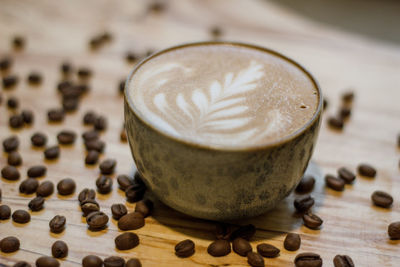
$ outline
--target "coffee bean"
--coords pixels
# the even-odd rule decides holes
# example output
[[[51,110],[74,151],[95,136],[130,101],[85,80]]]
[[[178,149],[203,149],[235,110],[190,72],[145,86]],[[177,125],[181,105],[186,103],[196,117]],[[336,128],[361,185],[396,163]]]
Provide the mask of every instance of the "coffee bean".
[[[141,200],[137,202],[135,208],[135,212],[138,212],[142,214],[145,218],[150,215],[151,212],[153,208],[153,203],[151,200],[147,199],[145,200]]]
[[[363,176],[370,177],[372,178],[376,176],[376,170],[373,166],[363,163],[365,164],[360,164],[358,167],[358,173]]]
[[[313,190],[315,183],[315,179],[313,176],[309,175],[304,175],[300,182],[297,186],[295,190],[298,193],[307,193]]]
[[[77,70],[77,74],[80,79],[87,79],[92,75],[92,71],[89,68],[85,67],[81,67]]]
[[[28,81],[30,84],[37,85],[41,83],[42,81],[42,77],[40,73],[36,72],[31,72],[28,76]]]
[[[128,211],[127,210],[126,206],[123,204],[113,204],[111,207],[111,211],[114,219],[117,220],[119,220],[122,216],[126,215]]]
[[[195,245],[193,241],[189,239],[188,239],[181,241],[175,245],[175,255],[179,257],[184,258],[192,256],[195,252]]]
[[[389,208],[392,205],[393,201],[393,197],[389,194],[383,191],[374,191],[372,195],[371,194],[371,199],[374,204],[374,205],[385,208]]]
[[[20,154],[16,151],[13,151],[9,153],[7,162],[8,162],[9,165],[14,166],[20,166],[22,163],[22,158]]]
[[[85,141],[85,146],[88,151],[94,150],[100,153],[104,152],[105,144],[103,141],[99,140],[91,140],[89,141]]]
[[[309,195],[307,196],[305,196],[297,198],[294,201],[294,206],[298,212],[305,212],[309,210],[314,204],[314,198],[313,198]]]
[[[29,202],[28,207],[33,211],[39,211],[43,209],[45,200],[44,199],[43,197],[39,196],[37,196]]]
[[[241,226],[236,230],[232,233],[231,238],[233,240],[236,238],[240,237],[245,239],[249,241],[254,235],[256,231],[256,229],[254,225],[250,224],[243,226]]]
[[[57,141],[58,139],[59,144],[69,145],[74,143],[76,138],[76,136],[75,132],[68,130],[64,130],[60,132],[59,132],[57,136]]]
[[[86,221],[89,226],[89,229],[93,231],[101,230],[107,227],[107,224],[109,220],[108,216],[104,213],[100,211],[94,211],[96,212],[92,212],[86,217]]]
[[[37,165],[29,168],[27,172],[27,176],[31,178],[35,178],[40,177],[45,175],[47,171],[47,168],[43,165]]]
[[[31,178],[29,178],[21,182],[21,183],[19,187],[19,192],[25,194],[32,194],[36,192],[39,186],[39,182],[35,179]]]
[[[99,158],[99,152],[95,150],[89,150],[85,158],[85,164],[89,165],[93,165],[97,163]]]
[[[59,194],[62,195],[69,195],[73,193],[74,193],[76,186],[75,182],[73,179],[69,178],[64,178],[66,179],[62,179],[57,185],[57,189]]]
[[[332,175],[329,174],[325,176],[325,180],[326,186],[333,190],[338,191],[343,191],[345,188],[345,184],[344,180],[343,180]]]
[[[252,251],[252,248],[250,244],[247,240],[244,239],[239,237],[239,238],[234,239],[232,243],[232,250],[241,256],[245,257],[247,254],[247,253]]]
[[[314,253],[306,252],[305,253],[301,253],[296,256],[294,262],[296,267],[321,267],[323,262],[321,258],[318,254]]]
[[[72,112],[77,110],[79,106],[79,101],[76,99],[63,99],[62,102],[63,110],[66,112]]]
[[[338,168],[338,172],[339,178],[343,179],[346,184],[350,184],[353,183],[356,177],[355,174],[351,172],[351,171],[344,167],[343,167],[339,169]]]
[[[342,118],[340,117],[334,117],[332,116],[328,118],[328,124],[330,127],[338,130],[342,130],[344,126],[344,122]]]
[[[299,249],[301,244],[301,239],[299,234],[293,233],[288,233],[284,241],[284,248],[289,251],[295,251]]]
[[[352,91],[348,91],[343,93],[341,98],[344,103],[349,103],[353,101],[354,97],[354,92]]]
[[[64,81],[59,82],[57,86],[57,88],[58,92],[62,94],[63,96],[73,87],[73,83],[71,81],[67,80],[62,80]]]
[[[14,36],[12,40],[12,45],[15,50],[20,50],[24,48],[26,44],[26,41],[24,37],[22,36]]]
[[[17,238],[12,236],[7,236],[9,237],[6,237],[1,240],[0,241],[0,248],[2,252],[7,253],[15,252],[15,251],[19,250],[20,246],[20,242]]]
[[[47,142],[47,138],[46,135],[40,132],[35,132],[31,137],[31,142],[33,146],[37,147],[41,147],[45,146]]]
[[[23,110],[21,113],[21,115],[25,124],[27,125],[31,125],[34,121],[34,115],[32,111],[30,110]]]
[[[146,189],[146,187],[142,184],[134,183],[134,184],[128,187],[125,191],[125,193],[127,201],[133,203],[143,199]]]
[[[249,252],[247,255],[247,260],[250,266],[257,267],[264,267],[265,265],[263,257],[258,253],[254,252]]]
[[[10,109],[17,109],[19,106],[19,102],[18,98],[14,97],[15,96],[10,96],[7,101],[7,107]]]
[[[125,261],[122,257],[116,256],[111,256],[104,259],[104,267],[124,267],[125,265]]]
[[[126,80],[127,79],[123,79],[119,82],[118,86],[118,90],[121,95],[124,93],[125,86]]]
[[[99,137],[99,132],[95,130],[91,130],[87,131],[82,134],[82,139],[83,137],[84,141],[97,140]]]
[[[334,262],[334,267],[353,267],[355,266],[351,258],[347,255],[337,255],[334,257],[333,264]]]
[[[1,171],[1,174],[4,179],[9,180],[18,180],[20,178],[20,174],[18,170],[18,169],[13,166],[6,165]]]
[[[97,117],[97,116],[93,111],[89,111],[85,113],[83,117],[83,124],[86,125],[93,125]]]
[[[125,191],[127,188],[133,184],[133,179],[126,175],[118,175],[117,180],[120,189]]]
[[[350,117],[351,113],[351,108],[346,106],[344,106],[340,108],[338,116],[343,120],[344,120]]]
[[[311,229],[317,229],[322,225],[323,221],[320,217],[310,212],[309,212],[303,215],[303,221],[305,226]]]
[[[47,148],[46,148],[44,152],[44,155],[46,159],[50,160],[57,159],[59,157],[60,151],[59,147],[57,146],[52,146]]]
[[[115,167],[117,163],[116,160],[112,159],[107,159],[102,162],[101,162],[99,166],[101,173],[106,175],[111,174],[114,172]]]
[[[24,123],[23,118],[21,114],[15,114],[11,116],[10,115],[9,122],[9,126],[14,129],[18,129],[22,127],[23,127]]]
[[[106,129],[107,127],[107,119],[103,116],[97,116],[94,122],[94,128],[97,130],[101,131]]]
[[[222,223],[218,223],[216,226],[215,233],[216,239],[232,240],[231,239],[232,231],[232,227],[228,224]]]
[[[30,220],[30,215],[27,211],[23,210],[17,210],[12,213],[12,218],[14,222],[24,224],[29,222]]]
[[[66,218],[65,216],[57,215],[53,217],[49,222],[50,231],[53,233],[61,233],[65,228],[66,222]]]
[[[103,262],[102,259],[97,256],[93,255],[87,255],[89,256],[85,256],[82,260],[82,267],[101,267],[103,266]]]
[[[68,247],[66,243],[63,241],[59,240],[54,242],[51,249],[53,257],[56,258],[63,258],[67,256],[68,254]]]
[[[262,244],[257,245],[257,252],[264,257],[269,258],[274,258],[278,256],[280,252],[280,250],[276,247],[272,245],[264,243],[260,243]]]
[[[400,221],[399,221],[391,223],[388,227],[388,233],[389,237],[393,240],[397,240],[400,239]]]
[[[102,39],[98,36],[93,37],[89,42],[89,45],[92,50],[96,50],[97,49],[103,44]]]
[[[137,59],[138,57],[132,52],[127,52],[125,56],[126,61],[129,63],[134,63]]]
[[[3,140],[3,149],[4,151],[10,153],[8,152],[16,151],[18,149],[19,145],[19,140],[17,136],[15,135],[13,135]]]
[[[210,33],[213,38],[218,39],[223,33],[222,29],[218,26],[214,26],[210,28]]]
[[[144,226],[145,223],[144,218],[142,214],[138,212],[131,212],[121,217],[118,222],[118,227],[119,229],[124,231],[129,230],[135,230],[140,228]]]
[[[100,210],[100,207],[98,203],[93,199],[86,199],[88,200],[84,200],[81,204],[81,209],[83,213],[84,218],[85,217],[92,213],[92,212],[96,212]]]
[[[79,193],[78,198],[79,202],[82,204],[83,201],[90,199],[95,200],[96,196],[96,194],[95,190],[86,188]]]
[[[60,265],[59,260],[58,262],[55,258],[47,256],[41,256],[43,257],[39,257],[36,261],[36,267],[59,267]]]
[[[10,218],[11,214],[11,210],[9,206],[5,205],[0,205],[0,220],[6,220]]]
[[[17,76],[15,75],[9,75],[4,77],[3,77],[2,81],[3,87],[3,89],[10,89],[16,86],[17,85],[19,80]]]
[[[229,241],[221,239],[220,239],[213,242],[208,246],[207,251],[210,255],[215,257],[219,257],[227,255],[231,252],[231,246]]]
[[[41,183],[37,189],[36,194],[39,196],[46,197],[52,195],[54,191],[54,184],[50,181],[45,181]]]
[[[117,249],[122,250],[128,250],[133,248],[139,245],[139,237],[134,233],[130,232],[126,232],[117,236],[115,239],[115,244]]]
[[[120,141],[123,142],[127,142],[127,133],[125,129],[126,128],[122,128],[120,134]]]
[[[96,181],[97,191],[102,194],[106,194],[110,192],[111,192],[113,183],[111,178],[103,175],[101,175]]]
[[[11,68],[12,64],[13,63],[11,58],[7,57],[3,57],[0,61],[0,71],[7,71]]]
[[[142,267],[142,265],[139,259],[135,258],[130,258],[132,259],[129,259],[126,263],[125,267]]]
[[[47,114],[49,123],[50,122],[62,122],[64,120],[65,114],[64,110],[62,109],[57,108],[53,108],[53,109],[48,110]]]
[[[72,65],[68,62],[63,62],[60,67],[61,73],[66,76],[67,75],[69,75],[72,71]]]
[[[17,262],[12,266],[15,267],[31,267],[31,264],[27,263],[29,262],[23,261],[19,261]]]

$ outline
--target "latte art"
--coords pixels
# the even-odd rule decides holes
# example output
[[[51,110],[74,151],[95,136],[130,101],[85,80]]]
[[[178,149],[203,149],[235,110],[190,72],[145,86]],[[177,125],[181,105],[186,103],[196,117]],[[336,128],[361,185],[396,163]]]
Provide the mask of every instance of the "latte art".
[[[279,139],[292,133],[302,127],[315,113],[318,102],[317,91],[313,82],[300,68],[283,58],[260,50],[245,47],[218,44],[190,46],[162,53],[147,61],[140,66],[128,84],[128,97],[132,100],[134,107],[144,120],[158,129],[176,137],[198,144],[228,147],[241,147],[267,143]]]

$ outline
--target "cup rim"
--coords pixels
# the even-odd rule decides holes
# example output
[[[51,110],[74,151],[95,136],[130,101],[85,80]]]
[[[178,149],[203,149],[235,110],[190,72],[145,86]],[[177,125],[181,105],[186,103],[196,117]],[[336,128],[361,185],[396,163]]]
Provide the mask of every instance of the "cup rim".
[[[322,94],[321,89],[318,83],[311,73],[304,67],[296,61],[274,50],[257,45],[233,41],[205,41],[201,42],[197,42],[185,43],[169,47],[159,51],[141,60],[130,72],[125,83],[124,94],[124,98],[130,109],[141,122],[154,131],[163,136],[174,141],[185,145],[202,149],[217,151],[234,152],[252,151],[263,150],[281,145],[294,139],[303,133],[312,126],[319,117],[322,111]],[[177,137],[159,129],[146,120],[136,109],[132,99],[130,99],[128,91],[130,82],[139,68],[147,62],[160,55],[171,51],[183,48],[197,46],[205,46],[207,45],[213,45],[236,46],[253,49],[272,54],[281,58],[296,66],[297,67],[308,76],[316,89],[318,96],[318,104],[312,117],[301,127],[290,134],[278,139],[268,142],[260,144],[237,147],[233,147],[209,144],[203,144],[197,143]]]

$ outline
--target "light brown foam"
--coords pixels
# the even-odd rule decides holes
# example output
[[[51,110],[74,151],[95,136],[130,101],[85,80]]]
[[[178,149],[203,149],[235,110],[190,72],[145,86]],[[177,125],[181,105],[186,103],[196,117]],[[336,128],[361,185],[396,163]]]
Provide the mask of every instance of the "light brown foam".
[[[162,131],[181,139],[203,145],[213,145],[225,147],[243,147],[268,143],[284,137],[299,129],[313,117],[318,104],[318,94],[315,85],[309,76],[296,65],[276,55],[248,47],[217,44],[215,45],[202,45],[185,47],[159,54],[142,65],[136,72],[129,83],[128,96],[132,101],[135,108],[146,121]]]

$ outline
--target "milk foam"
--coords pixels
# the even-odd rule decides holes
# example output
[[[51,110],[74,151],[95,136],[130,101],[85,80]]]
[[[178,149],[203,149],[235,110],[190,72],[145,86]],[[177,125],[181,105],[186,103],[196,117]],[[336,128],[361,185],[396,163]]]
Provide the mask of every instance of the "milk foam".
[[[198,144],[226,147],[243,147],[268,143],[286,136],[301,128],[315,113],[318,103],[318,95],[313,81],[296,65],[276,55],[246,47],[217,44],[219,45],[208,45],[190,46],[169,51],[158,55],[143,64],[135,73],[129,82],[127,95],[132,101],[134,108],[145,121],[162,131],[181,139]]]

